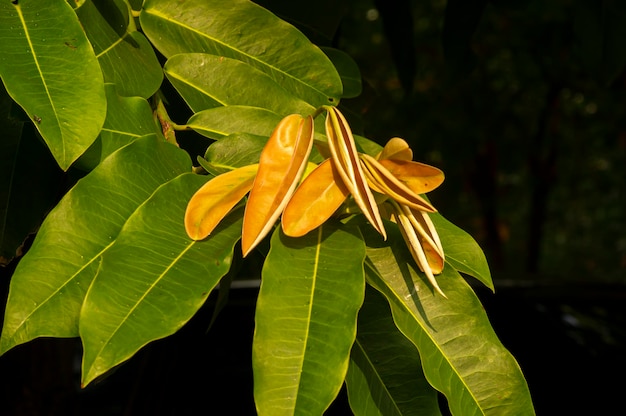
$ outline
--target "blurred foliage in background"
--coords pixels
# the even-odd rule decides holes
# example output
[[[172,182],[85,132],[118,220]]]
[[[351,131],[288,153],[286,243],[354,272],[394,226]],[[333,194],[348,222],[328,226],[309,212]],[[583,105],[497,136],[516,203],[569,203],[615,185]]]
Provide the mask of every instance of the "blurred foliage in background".
[[[334,43],[357,60],[367,86],[364,96],[343,104],[363,114],[364,134],[382,144],[392,135],[404,137],[415,151],[416,159],[442,168],[448,176],[444,185],[430,196],[440,210],[475,236],[486,252],[496,279],[532,279],[546,281],[619,282],[626,270],[626,74],[623,67],[626,62],[626,3],[614,1],[444,1],[380,0],[349,2]]]

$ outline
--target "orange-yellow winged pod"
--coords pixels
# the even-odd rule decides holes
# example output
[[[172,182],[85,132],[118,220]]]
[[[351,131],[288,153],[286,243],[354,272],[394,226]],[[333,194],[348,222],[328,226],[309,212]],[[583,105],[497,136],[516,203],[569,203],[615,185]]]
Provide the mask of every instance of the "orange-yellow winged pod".
[[[305,169],[312,148],[314,129],[312,116],[305,117],[295,114],[284,118],[274,130],[262,152],[259,164],[259,169],[254,181],[245,210],[242,233],[242,251],[245,256],[268,234],[295,190]]]

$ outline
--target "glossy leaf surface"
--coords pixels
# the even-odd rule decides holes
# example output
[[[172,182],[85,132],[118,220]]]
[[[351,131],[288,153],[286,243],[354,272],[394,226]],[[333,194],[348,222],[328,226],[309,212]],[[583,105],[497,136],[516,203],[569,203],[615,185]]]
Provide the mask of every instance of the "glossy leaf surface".
[[[137,31],[127,3],[123,0],[86,0],[75,10],[97,57],[103,72],[105,82],[115,83],[119,94],[123,96],[136,96],[148,98],[154,94],[161,84],[163,77],[161,66],[151,45],[142,33]]]
[[[316,107],[338,101],[342,91],[341,80],[330,60],[299,31],[270,12],[251,2],[244,0],[231,0],[226,8],[221,0],[194,2],[173,2],[166,0],[146,0],[140,18],[142,29],[157,48],[168,58],[178,53],[200,52],[236,59],[247,63],[266,73],[284,88]]]
[[[356,334],[356,319],[364,294],[363,260],[365,253],[363,241],[355,228],[325,224],[302,238],[294,239],[284,236],[279,227],[272,237],[271,248],[264,265],[256,312],[256,325],[253,346],[254,394],[259,415],[321,415],[339,392],[347,370],[350,350]]]
[[[350,191],[355,201],[361,209],[363,213],[377,231],[384,236],[386,235],[375,199],[369,187],[364,173],[360,163],[354,139],[350,128],[344,116],[335,107],[327,107],[328,112],[326,120],[326,133],[328,138],[328,142],[334,164],[345,185]]]
[[[276,127],[262,152],[259,163],[258,171],[251,190],[245,210],[242,234],[242,251],[245,256],[267,235],[289,201],[304,172],[313,143],[313,119],[309,116],[304,118],[296,113],[284,118]]]
[[[187,235],[194,240],[200,240],[209,236],[219,223],[241,200],[251,190],[259,166],[255,164],[236,169],[213,178],[204,184],[190,199],[185,212],[184,222]]]
[[[431,385],[446,395],[452,415],[529,415],[534,413],[527,385],[516,361],[499,341],[492,328],[480,302],[465,280],[451,267],[445,267],[437,281],[449,299],[443,299],[432,290],[421,273],[417,271],[407,250],[401,243],[398,234],[390,230],[389,243],[382,242],[378,236],[371,232],[366,238],[368,242],[366,275],[368,282],[381,292],[390,303],[395,323],[402,332],[419,350],[425,375]]]
[[[68,3],[63,0],[51,0],[44,3],[33,0],[24,0],[17,2],[3,1],[0,5],[0,75],[10,96],[22,107],[33,121],[61,168],[65,170],[87,149],[96,138],[105,119],[106,103],[102,73],[94,52],[74,12]]]
[[[368,286],[364,303],[359,313],[357,336],[351,352],[350,363],[346,377],[346,383],[350,407],[356,416],[407,416],[440,415],[436,390],[429,385],[421,369],[420,357],[415,347],[395,326],[387,300],[378,292]]]
[[[234,133],[246,133],[268,137],[283,117],[271,111],[262,108],[245,106],[232,106],[218,107],[201,111],[190,117],[187,126],[201,134],[212,139],[217,140]]]
[[[244,62],[226,57],[200,53],[176,54],[168,60],[164,67],[165,74],[193,111],[195,112],[219,106],[234,105],[242,105],[265,108],[281,115],[295,113],[310,114],[316,111],[314,107],[299,99],[282,87],[267,74]],[[254,84],[254,88],[249,87]]]
[[[258,164],[261,153],[268,139],[266,137],[244,133],[235,133],[211,144],[204,155],[204,159],[199,159],[200,164],[210,173],[214,175],[218,175],[232,170],[236,168],[242,167],[253,164]]]
[[[73,337],[78,335],[78,316],[85,294],[97,270],[100,256],[112,244],[128,218],[152,193],[157,187],[191,168],[191,162],[185,152],[152,136],[146,136],[117,151],[73,187],[50,213],[40,228],[31,248],[20,262],[12,277],[0,345],[0,352],[4,352],[14,346],[42,336]]]
[[[83,344],[83,385],[129,358],[148,342],[170,335],[182,327],[200,308],[219,281],[229,271],[234,244],[240,239],[241,215],[233,215],[224,221],[209,239],[199,242],[190,240],[186,235],[182,221],[187,199],[204,183],[204,178],[198,175],[187,173],[163,185],[143,204],[139,207],[127,221],[113,245],[104,253],[98,273],[85,299],[80,318],[80,334]]]
[[[300,237],[324,223],[341,205],[349,195],[349,190],[345,186],[331,160],[327,159],[312,171],[299,186],[289,201],[283,213],[281,221],[283,231],[290,237]]]

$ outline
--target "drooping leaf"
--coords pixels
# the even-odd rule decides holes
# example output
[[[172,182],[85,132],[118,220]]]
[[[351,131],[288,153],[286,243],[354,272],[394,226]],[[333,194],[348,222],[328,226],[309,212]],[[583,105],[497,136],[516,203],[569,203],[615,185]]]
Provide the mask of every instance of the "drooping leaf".
[[[71,6],[65,0],[51,0],[44,3],[33,0],[25,0],[17,2],[3,1],[0,5],[0,75],[10,96],[22,107],[33,121],[61,168],[65,170],[87,149],[96,138],[105,119],[106,103],[102,73],[94,52]]]
[[[377,205],[373,195],[369,187],[361,165],[352,133],[345,118],[335,107],[327,107],[328,112],[326,120],[326,133],[333,162],[346,187],[348,188],[353,197],[365,216],[376,230],[384,236],[386,235]]]
[[[98,138],[74,165],[88,171],[92,170],[96,165],[118,149],[143,136],[159,132],[154,120],[152,110],[147,100],[140,97],[124,97],[119,95],[115,84],[104,84],[107,98],[107,115],[102,129]]]
[[[58,195],[62,189],[62,172],[45,146],[38,137],[33,126],[15,118],[11,114],[12,107],[17,106],[10,98],[0,82],[0,123],[3,127],[0,142],[0,267],[7,265],[16,256],[21,255],[21,248],[28,235],[36,230],[46,214],[58,199]]]
[[[311,172],[300,185],[289,201],[283,213],[281,221],[282,228],[286,235],[293,237],[300,237],[321,225],[339,208],[349,195],[349,191],[341,179],[331,160],[327,159]]]
[[[244,218],[242,234],[242,250],[244,257],[268,234],[285,207],[304,173],[313,143],[313,120],[311,116],[303,117],[298,114],[294,114],[286,117],[277,125],[261,154],[258,171],[251,190],[246,207]]]
[[[142,33],[137,31],[127,3],[123,0],[86,0],[75,10],[79,18],[101,66],[105,82],[110,83],[115,83],[119,94],[123,96],[136,96],[148,98],[154,94],[161,84],[163,77],[161,66],[151,45]]]
[[[201,52],[236,59],[247,63],[266,73],[284,88],[315,107],[331,103],[337,103],[342,91],[341,80],[330,60],[299,31],[267,10],[247,0],[231,0],[225,8],[223,1],[215,0],[196,2],[173,2],[166,0],[146,0],[140,18],[142,28],[154,45],[168,58],[179,53]],[[199,16],[210,16],[210,18],[199,18]]]
[[[256,326],[253,344],[254,393],[258,414],[275,416],[299,414],[321,415],[338,394],[347,370],[350,350],[356,334],[356,318],[364,296],[363,262],[364,254],[363,242],[356,228],[327,224],[303,237],[294,239],[285,236],[278,228],[272,237],[270,251],[265,261],[256,312]]]
[[[387,195],[392,198],[397,202],[415,209],[430,212],[435,212],[434,208],[429,202],[419,195],[397,178],[384,166],[369,155],[361,154],[360,159],[363,163],[365,176],[367,177],[369,186],[374,190],[382,194]],[[420,180],[413,177],[409,180]],[[423,181],[428,183],[428,177]],[[422,183],[425,188],[427,186]]]
[[[445,253],[447,262],[458,271],[474,277],[493,291],[494,287],[490,272],[489,267],[484,254],[480,247],[476,242],[469,234],[450,222],[438,213],[432,213],[430,217],[436,228],[442,243]]]
[[[274,112],[262,108],[245,106],[236,106],[218,107],[201,111],[193,115],[187,122],[187,126],[199,133],[212,139],[217,140],[234,133],[246,133],[268,137],[271,133],[282,117]]]
[[[104,253],[99,271],[85,299],[80,318],[80,334],[84,347],[82,385],[86,385],[100,375],[129,358],[149,342],[172,334],[182,327],[200,308],[219,281],[229,271],[234,245],[240,239],[241,213],[227,217],[209,239],[202,241],[192,241],[186,235],[182,220],[187,200],[204,182],[203,176],[187,173],[163,185],[144,203],[129,218],[113,245]]]
[[[452,415],[533,415],[534,411],[526,382],[518,364],[497,338],[480,302],[465,280],[451,267],[446,267],[437,279],[448,300],[436,295],[423,276],[416,269],[395,228],[389,227],[389,240],[385,243],[374,233],[365,228],[367,245],[366,275],[368,282],[383,294],[390,304],[395,323],[400,330],[419,350],[425,375],[431,385],[446,395]]]
[[[379,293],[368,286],[364,303],[359,313],[357,336],[351,352],[350,363],[346,377],[346,383],[350,407],[356,416],[406,416],[441,415],[438,404],[436,391],[428,383],[423,373],[419,355],[415,347],[395,326],[387,300]]]
[[[153,135],[141,138],[115,152],[88,175],[79,181],[50,213],[40,228],[32,246],[20,262],[12,277],[0,344],[0,352],[4,352],[14,346],[42,336],[73,337],[78,335],[78,321],[79,313],[86,291],[96,273],[100,256],[113,242],[127,219],[152,193],[157,187],[191,168],[189,156],[182,150],[157,138]]]
[[[188,236],[195,240],[201,240],[207,237],[223,219],[241,200],[251,190],[259,166],[255,164],[239,168],[222,174],[209,180],[195,193],[188,203],[184,219],[185,228]]]
[[[244,62],[226,57],[200,53],[186,53],[172,56],[165,64],[164,69],[166,76],[191,108],[195,112],[219,106],[234,105],[242,105],[267,109],[284,116],[293,113],[311,114],[315,111],[314,107],[298,98],[286,90],[267,74]]]
[[[262,150],[268,139],[266,137],[244,133],[234,133],[211,144],[208,148],[203,159],[199,158],[198,161],[208,172],[214,175],[218,175],[232,170],[241,167],[253,164],[258,164]]]
[[[429,192],[435,189],[444,182],[444,175],[442,171],[432,166],[414,161],[393,160],[382,159],[378,162],[403,184],[416,194],[420,194]]]

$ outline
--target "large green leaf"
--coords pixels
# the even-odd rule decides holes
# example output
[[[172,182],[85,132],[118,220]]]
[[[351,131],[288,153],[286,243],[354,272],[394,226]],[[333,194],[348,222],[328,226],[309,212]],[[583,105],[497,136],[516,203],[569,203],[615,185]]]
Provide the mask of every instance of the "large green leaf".
[[[206,181],[205,177],[188,173],[161,186],[127,221],[113,245],[103,254],[100,268],[86,296],[80,318],[80,335],[84,346],[83,367],[83,386],[100,375],[129,358],[149,342],[170,335],[183,326],[202,305],[219,281],[229,270],[234,246],[240,237],[243,212],[240,208],[225,219],[207,240],[193,241],[186,234],[183,222],[187,201]]]
[[[105,82],[115,83],[119,94],[126,96],[139,96],[147,98],[153,95],[159,87],[163,78],[161,66],[151,45],[142,33],[137,31],[127,3],[123,0],[87,0],[82,3],[76,12],[93,47],[103,72]]]
[[[323,47],[322,49],[327,56],[331,59],[339,74],[343,85],[343,89],[342,98],[353,98],[359,96],[362,91],[361,73],[357,63],[346,53],[338,49],[327,47]]]
[[[96,138],[105,119],[106,103],[102,73],[94,52],[73,10],[65,0],[52,0],[44,2],[32,0],[23,0],[14,2],[4,1],[0,4],[0,75],[11,97],[22,107],[33,121],[60,166],[65,170],[87,149]]]
[[[314,107],[301,100],[283,88],[267,74],[244,62],[220,56],[200,53],[176,54],[168,60],[164,67],[165,74],[193,111],[195,112],[219,106],[232,105],[243,105],[268,109],[283,116],[294,113],[305,115],[311,114],[315,111]]]
[[[153,192],[158,186],[191,169],[191,161],[185,152],[170,144],[163,142],[153,135],[141,138],[114,153],[72,188],[50,213],[42,225],[29,251],[20,262],[12,277],[0,345],[0,352],[4,352],[14,346],[42,336],[67,337],[77,336],[79,312],[87,289],[96,273],[100,256],[113,242],[127,219]]]
[[[415,344],[419,350],[425,375],[430,384],[447,397],[450,409],[454,415],[533,415],[534,411],[526,382],[517,362],[501,343],[494,332],[480,302],[465,280],[451,267],[446,267],[437,280],[448,299],[439,296],[429,285],[424,275],[418,271],[396,228],[389,226],[389,242],[382,242],[379,236],[366,229],[368,245],[366,267],[367,281],[386,297],[390,305],[395,323],[405,336]]]
[[[484,254],[480,247],[472,237],[466,232],[446,219],[438,213],[434,213],[429,215],[436,228],[444,249],[445,257],[446,262],[458,271],[474,277],[491,289],[493,291],[494,287],[489,267]]]
[[[247,0],[230,0],[227,8],[222,0],[174,2],[169,0],[145,0],[140,19],[142,29],[155,46],[168,58],[178,53],[201,52],[241,60],[266,73],[284,88],[315,107],[337,103],[342,93],[341,80],[330,60],[299,31],[263,8]]]
[[[257,107],[241,106],[227,106],[225,107],[218,107],[201,111],[193,115],[188,121],[187,126],[207,137],[217,140],[234,133],[246,133],[269,137],[276,126],[283,117],[269,110]]]
[[[256,312],[256,325],[253,346],[254,396],[259,415],[274,416],[300,414],[321,415],[338,394],[347,370],[350,349],[355,338],[357,314],[364,297],[363,261],[365,253],[364,244],[356,227],[339,227],[326,224],[300,238],[287,238],[278,227],[271,240],[271,248],[264,265]]]
[[[107,99],[107,115],[99,137],[77,162],[76,166],[86,170],[90,170],[116,150],[143,136],[154,133],[160,133],[155,122],[150,105],[146,99],[139,97],[124,97],[119,95],[115,84],[107,83],[105,87]]]
[[[418,416],[441,415],[438,404],[437,393],[427,382],[422,371],[419,354],[414,345],[403,335],[398,330],[393,321],[388,302],[379,292],[368,287],[364,303],[359,313],[357,338],[351,352],[351,358],[346,379],[349,403],[356,416],[369,415],[391,416],[396,415],[414,415]]]

